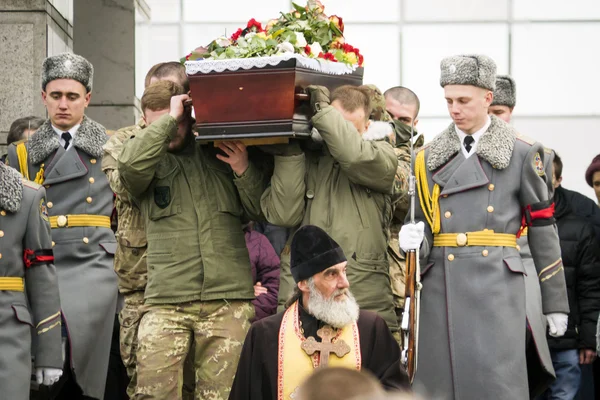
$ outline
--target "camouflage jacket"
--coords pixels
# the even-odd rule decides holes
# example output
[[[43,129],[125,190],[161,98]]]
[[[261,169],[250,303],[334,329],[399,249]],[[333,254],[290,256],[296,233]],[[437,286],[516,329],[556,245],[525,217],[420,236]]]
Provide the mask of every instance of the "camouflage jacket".
[[[117,165],[117,160],[123,148],[124,142],[146,127],[141,119],[137,125],[123,128],[114,133],[103,147],[104,153],[102,161],[102,169],[107,176],[110,185],[116,196],[115,202],[118,218],[118,225],[116,236],[118,244],[114,265],[118,278],[119,289],[121,293],[127,293],[144,290],[147,282],[146,250],[147,244],[144,219],[139,208],[132,200],[121,182]]]

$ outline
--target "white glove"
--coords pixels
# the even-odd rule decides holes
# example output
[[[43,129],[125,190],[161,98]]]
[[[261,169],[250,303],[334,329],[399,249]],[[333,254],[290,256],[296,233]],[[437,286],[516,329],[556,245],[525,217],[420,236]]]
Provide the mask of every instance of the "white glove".
[[[567,329],[568,319],[568,315],[563,313],[551,313],[546,315],[547,320],[549,329],[550,336],[555,337],[560,337],[564,335]]]
[[[63,373],[62,369],[50,368],[36,368],[35,370],[37,383],[40,385],[42,384],[48,386],[50,386],[57,382]]]
[[[415,224],[407,224],[403,225],[400,231],[399,236],[399,243],[402,250],[406,252],[410,250],[415,250],[419,248],[424,238],[424,222],[419,222]]]

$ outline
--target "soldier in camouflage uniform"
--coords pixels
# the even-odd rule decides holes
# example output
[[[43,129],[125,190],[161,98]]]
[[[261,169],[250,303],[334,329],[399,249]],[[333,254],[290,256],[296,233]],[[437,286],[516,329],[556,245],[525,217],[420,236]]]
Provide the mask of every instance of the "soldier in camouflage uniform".
[[[224,399],[228,397],[244,339],[255,311],[250,301],[254,297],[250,262],[241,225],[242,215],[252,219],[260,218],[260,197],[265,187],[262,173],[244,157],[244,149],[235,142],[220,145],[228,157],[220,155],[213,147],[194,143],[189,110],[184,110],[183,103],[189,96],[181,95],[183,88],[171,82],[157,82],[147,89],[142,99],[142,106],[148,126],[124,143],[117,165],[121,181],[128,192],[139,205],[146,226],[148,279],[138,334],[136,399],[182,399],[184,363],[193,343],[196,386],[195,399]]]
[[[411,127],[399,120],[394,118],[386,109],[386,98],[375,85],[366,85],[370,91],[373,110],[371,115],[371,119],[391,122],[394,126],[394,132],[389,141],[394,148],[398,163],[394,185],[393,210],[390,226],[390,238],[387,250],[389,259],[389,270],[395,309],[399,320],[404,306],[405,290],[405,257],[399,250],[398,235],[409,207],[408,184],[410,173],[411,151],[410,147]],[[415,149],[423,145],[423,135],[416,138]],[[418,133],[414,129],[413,136],[417,137]]]
[[[127,390],[129,396],[133,395],[136,383],[135,367],[136,363],[137,332],[141,314],[139,309],[143,305],[144,291],[147,280],[146,251],[147,247],[144,220],[139,209],[128,195],[120,180],[116,161],[123,147],[123,143],[146,127],[142,118],[136,125],[120,129],[112,135],[103,148],[104,154],[102,161],[102,169],[107,176],[110,186],[116,195],[115,206],[118,217],[118,224],[116,236],[118,244],[115,256],[115,270],[117,274],[119,291],[124,297],[124,306],[119,315],[120,329],[120,341],[121,357],[131,380]]]
[[[311,122],[321,137],[321,143],[294,150],[290,144],[286,151],[275,155],[275,166],[271,185],[263,195],[262,202],[263,211],[268,221],[276,225],[292,227],[309,224],[321,227],[339,243],[349,257],[348,278],[353,288],[353,292],[361,308],[379,313],[394,334],[398,331],[398,321],[394,310],[387,250],[394,198],[402,194],[393,194],[394,188],[401,190],[405,183],[395,182],[398,163],[392,144],[396,139],[391,124],[381,120],[385,114],[371,108],[371,97],[379,91],[372,87],[364,86],[358,90],[346,87],[335,89],[330,100],[328,89],[318,87],[309,87],[314,115]],[[289,269],[289,246],[285,247],[281,257],[279,304],[283,305],[288,298],[294,286]],[[353,121],[346,120],[339,108],[358,116]],[[345,107],[342,100],[348,103]]]

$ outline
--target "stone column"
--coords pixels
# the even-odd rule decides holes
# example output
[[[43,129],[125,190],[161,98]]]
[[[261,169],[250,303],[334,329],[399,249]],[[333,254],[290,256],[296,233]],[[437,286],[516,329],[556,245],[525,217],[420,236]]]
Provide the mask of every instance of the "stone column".
[[[0,154],[4,154],[7,134],[11,123],[18,118],[33,115],[45,118],[46,113],[41,96],[41,68],[43,61],[47,56],[69,51],[73,44],[73,28],[68,20],[69,0],[60,0],[59,11],[49,0],[1,0],[0,5],[0,89],[0,148]]]
[[[87,58],[94,65],[94,78],[91,102],[86,115],[105,126],[109,130],[114,130],[135,124],[139,116],[139,102],[135,95],[135,14],[136,0],[87,0],[74,2],[74,52]]]

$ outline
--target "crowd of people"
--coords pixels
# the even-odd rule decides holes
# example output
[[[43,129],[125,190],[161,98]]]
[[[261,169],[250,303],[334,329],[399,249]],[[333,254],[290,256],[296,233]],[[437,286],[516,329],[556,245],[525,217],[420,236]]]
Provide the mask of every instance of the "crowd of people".
[[[289,139],[289,143],[254,146],[244,141],[203,142],[195,139],[191,95],[185,67],[177,62],[158,63],[148,71],[141,103],[142,117],[136,125],[110,132],[84,114],[93,90],[93,66],[83,57],[67,52],[46,59],[42,67],[42,96],[49,118],[31,116],[18,119],[10,126],[8,154],[0,162],[0,345],[0,399],[305,399],[592,399],[600,301],[600,211],[596,202],[562,186],[563,163],[557,152],[516,131],[510,123],[516,103],[516,84],[510,76],[496,74],[495,61],[483,55],[460,55],[442,59],[440,80],[452,122],[446,130],[427,140],[417,131],[420,100],[412,90],[398,85],[383,92],[373,85],[336,87],[308,86],[313,130],[310,139]],[[416,375],[408,375],[404,364],[402,325],[405,296],[407,252],[415,252],[420,260],[420,302]],[[586,170],[585,178],[600,200],[600,154]],[[412,174],[416,176],[414,223],[409,218]]]

